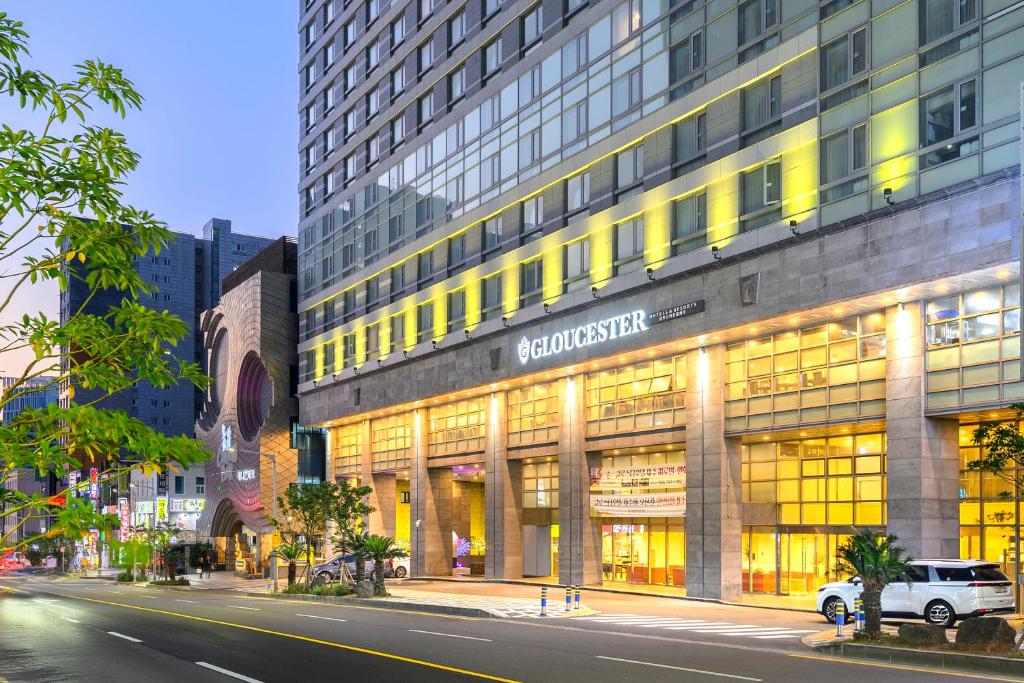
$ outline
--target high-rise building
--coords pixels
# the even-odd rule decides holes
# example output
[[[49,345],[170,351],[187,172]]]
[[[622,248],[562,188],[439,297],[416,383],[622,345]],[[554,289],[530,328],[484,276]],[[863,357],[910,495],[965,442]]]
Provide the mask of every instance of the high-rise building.
[[[0,381],[0,392],[6,396],[9,391],[14,391],[9,400],[0,410],[0,422],[7,425],[23,411],[29,409],[42,409],[58,400],[58,389],[52,377],[39,377],[20,382],[18,377],[1,376]],[[50,525],[49,517],[36,510],[32,510],[4,516],[0,523],[0,537],[11,543],[34,537],[45,532]],[[40,494],[48,497],[57,493],[57,479],[52,473],[40,477],[38,471],[28,468],[17,468],[1,485],[8,490],[17,490],[27,495]],[[7,504],[0,502],[0,511]],[[28,521],[22,522],[27,515]]]
[[[836,575],[836,548],[854,529],[888,527],[916,557],[985,557],[1016,576],[1020,534],[1012,494],[995,475],[970,472],[972,424],[1012,416],[1006,407],[1024,394],[1020,364],[1020,82],[1024,73],[1024,3],[1019,0],[573,0],[436,2],[432,0],[300,1],[300,203],[299,232],[300,418],[305,426],[329,428],[330,472],[375,486],[370,528],[410,543],[413,575],[478,573],[490,578],[552,575],[562,584],[659,584],[698,597],[735,599],[743,592],[803,594]]]

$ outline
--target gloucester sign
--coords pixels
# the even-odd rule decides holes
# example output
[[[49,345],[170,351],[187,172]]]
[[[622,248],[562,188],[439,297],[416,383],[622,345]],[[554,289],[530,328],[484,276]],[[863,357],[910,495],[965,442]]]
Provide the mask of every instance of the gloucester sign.
[[[648,330],[646,311],[637,310],[561,331],[551,335],[530,339],[523,337],[517,345],[517,354],[520,362],[524,365],[531,361],[634,334]]]

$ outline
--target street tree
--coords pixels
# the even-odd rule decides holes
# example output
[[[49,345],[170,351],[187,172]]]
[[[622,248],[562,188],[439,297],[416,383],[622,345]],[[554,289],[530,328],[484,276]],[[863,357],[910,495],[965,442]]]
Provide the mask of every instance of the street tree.
[[[293,587],[296,581],[296,564],[298,560],[306,556],[307,550],[307,544],[300,542],[283,542],[275,548],[270,554],[272,560],[280,559],[287,562],[287,579],[289,588]]]
[[[122,478],[133,467],[149,474],[201,462],[210,455],[193,438],[164,436],[123,412],[97,409],[97,402],[142,382],[161,389],[182,382],[205,388],[207,380],[197,365],[180,361],[168,352],[189,332],[186,323],[167,312],[148,307],[141,302],[156,291],[136,270],[135,262],[160,252],[173,234],[150,213],[123,202],[125,181],[140,161],[121,133],[89,121],[93,111],[103,107],[122,117],[141,106],[142,97],[120,69],[94,58],[77,64],[74,78],[64,81],[22,64],[29,52],[29,37],[22,24],[0,10],[0,98],[6,97],[0,111],[22,108],[38,121],[36,129],[19,129],[0,121],[0,320],[0,357],[5,367],[26,353],[29,363],[0,394],[0,412],[27,388],[57,387],[63,399],[42,409],[25,410],[0,430],[0,552],[37,543],[42,537],[18,533],[31,518],[55,516],[45,535],[78,538],[89,531],[110,531],[118,524],[114,515],[101,515],[92,502],[74,496],[66,488],[53,498],[20,492],[10,484],[17,471],[24,468],[66,479],[67,472],[96,467],[99,483]],[[85,304],[56,321],[40,310],[14,311],[18,289],[34,286],[54,286],[64,293],[73,283],[85,291]],[[103,293],[116,292],[116,301],[101,313],[86,313],[86,306]]]
[[[175,581],[175,555],[177,551],[177,538],[180,531],[176,526],[167,522],[161,522],[156,525],[143,530],[142,535],[145,541],[157,559],[156,563],[159,576],[163,577],[170,581]]]
[[[359,554],[362,538],[359,532],[365,517],[376,510],[366,502],[366,498],[372,491],[372,487],[352,485],[347,479],[343,479],[336,484],[337,495],[335,505],[329,518],[334,524],[333,540],[336,550],[342,554]],[[365,572],[363,557],[356,557],[356,581],[360,580]]]
[[[362,546],[363,554],[373,561],[373,574],[374,594],[381,597],[387,595],[384,582],[384,565],[387,560],[405,557],[406,553],[402,548],[398,546],[394,538],[372,534],[368,534],[362,538]]]
[[[292,484],[286,489],[284,497],[278,497],[279,518],[272,520],[272,524],[279,530],[287,541],[292,543],[302,540],[306,549],[307,567],[312,567],[316,544],[323,542],[326,538],[327,524],[337,504],[338,492],[336,485],[330,481],[314,484]],[[307,568],[306,575],[307,586],[310,582],[310,573]]]
[[[883,534],[870,529],[864,529],[851,536],[846,543],[838,549],[838,569],[860,578],[862,586],[861,596],[865,619],[864,637],[877,638],[881,635],[881,595],[886,585],[899,581],[911,582],[908,570],[911,559],[905,555],[904,549],[896,544],[897,538],[894,534]]]

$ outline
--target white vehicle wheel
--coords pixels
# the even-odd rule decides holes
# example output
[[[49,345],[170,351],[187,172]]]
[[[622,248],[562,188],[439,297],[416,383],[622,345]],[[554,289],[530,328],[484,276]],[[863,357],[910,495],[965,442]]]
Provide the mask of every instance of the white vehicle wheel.
[[[404,578],[407,574],[407,569],[403,566],[399,566],[394,569],[394,576],[397,578]]]
[[[956,614],[952,607],[946,602],[942,600],[935,600],[927,605],[924,611],[924,617],[927,622],[931,624],[949,627],[955,623],[956,619]]]
[[[827,599],[823,606],[823,615],[829,623],[834,624],[836,623],[836,618],[837,606],[842,602],[841,598],[833,596]],[[846,612],[847,617],[846,621],[849,622],[850,612],[847,607]]]

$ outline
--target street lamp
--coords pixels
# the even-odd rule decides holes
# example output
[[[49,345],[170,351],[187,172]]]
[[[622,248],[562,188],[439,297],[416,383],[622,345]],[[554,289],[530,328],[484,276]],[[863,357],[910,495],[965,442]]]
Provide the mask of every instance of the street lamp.
[[[276,520],[277,516],[277,487],[276,464],[276,454],[231,447],[227,451],[233,453],[245,453],[262,457],[266,457],[270,459],[272,464],[272,518]],[[271,567],[271,576],[273,583],[274,591],[278,592],[278,565],[276,558],[272,558]]]

